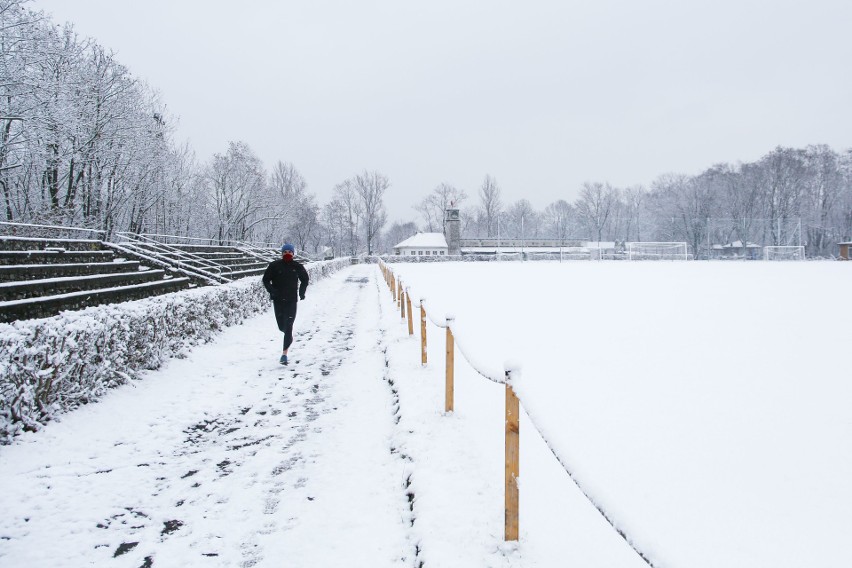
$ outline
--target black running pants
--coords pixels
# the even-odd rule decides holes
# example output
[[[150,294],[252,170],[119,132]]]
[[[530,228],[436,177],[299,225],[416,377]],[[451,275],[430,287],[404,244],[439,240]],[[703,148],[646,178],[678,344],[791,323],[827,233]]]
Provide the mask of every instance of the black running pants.
[[[278,327],[284,334],[283,350],[287,350],[293,341],[293,327],[297,310],[297,300],[290,301],[275,299],[273,302],[276,320]]]

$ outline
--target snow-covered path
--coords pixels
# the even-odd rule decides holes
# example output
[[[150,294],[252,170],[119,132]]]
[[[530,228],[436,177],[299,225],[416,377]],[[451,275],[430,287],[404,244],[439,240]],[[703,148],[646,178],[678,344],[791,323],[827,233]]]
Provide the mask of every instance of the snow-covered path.
[[[307,301],[300,304],[290,368],[277,365],[280,337],[269,312],[226,331],[213,343],[195,349],[186,359],[170,361],[165,368],[108,395],[100,402],[67,415],[63,420],[0,451],[0,511],[0,566],[331,566],[346,558],[351,566],[413,566],[416,544],[410,541],[411,512],[406,494],[406,463],[391,453],[390,440],[395,423],[392,393],[382,379],[383,347],[378,343],[379,309],[375,265],[348,269],[309,288]]]

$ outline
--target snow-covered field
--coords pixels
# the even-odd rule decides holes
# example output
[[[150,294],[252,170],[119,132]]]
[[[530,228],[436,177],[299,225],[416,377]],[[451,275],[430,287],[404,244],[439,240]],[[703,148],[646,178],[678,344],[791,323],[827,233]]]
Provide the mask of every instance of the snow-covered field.
[[[583,263],[392,265],[437,319],[453,312],[457,340],[479,368],[501,378],[506,360],[515,369],[514,383],[527,411],[521,422],[521,537],[517,546],[503,544],[503,387],[481,377],[457,352],[455,413],[443,414],[444,331],[428,325],[429,365],[420,366],[419,330],[411,337],[375,265],[351,267],[312,286],[299,309],[291,367],[277,366],[280,340],[271,311],[250,319],[160,368],[0,450],[0,566],[402,566],[513,568],[563,566],[638,568],[647,565],[586,499],[551,452],[544,438],[587,492],[656,567],[850,566],[852,460],[848,353],[850,267],[841,263]]]
[[[495,263],[395,264],[390,267],[410,288],[415,303],[422,296],[431,318],[441,321],[452,313],[457,341],[479,369],[499,379],[504,367],[517,368],[513,384],[533,422],[580,485],[656,566],[719,567],[852,566],[848,535],[852,533],[852,426],[850,365],[852,266],[846,263],[714,263],[701,262],[577,263]],[[524,460],[524,448],[534,436],[531,421],[522,422],[521,500],[529,493],[530,465]]]

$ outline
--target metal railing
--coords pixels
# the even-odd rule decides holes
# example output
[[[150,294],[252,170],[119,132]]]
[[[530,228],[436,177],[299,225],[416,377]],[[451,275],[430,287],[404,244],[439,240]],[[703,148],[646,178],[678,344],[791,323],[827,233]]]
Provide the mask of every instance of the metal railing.
[[[153,265],[188,276],[200,283],[215,285],[229,282],[252,273],[257,267],[243,268],[218,262],[206,255],[204,249],[224,248],[233,253],[231,260],[245,260],[247,265],[253,264],[268,263],[280,258],[279,245],[267,243],[256,243],[229,239],[224,241],[213,238],[206,238],[150,233],[116,232],[114,240],[106,241],[107,231],[80,227],[10,222],[0,222],[0,235],[10,236],[67,239],[78,238],[82,235],[101,242],[103,246]],[[305,252],[295,255],[297,260],[307,264],[319,260]]]
[[[184,273],[201,279],[212,284],[219,284],[229,282],[233,279],[226,276],[230,269],[200,256],[183,250],[173,245],[156,240],[147,235],[124,232],[116,234],[122,241],[114,244],[131,252],[155,261],[159,264],[174,266]]]

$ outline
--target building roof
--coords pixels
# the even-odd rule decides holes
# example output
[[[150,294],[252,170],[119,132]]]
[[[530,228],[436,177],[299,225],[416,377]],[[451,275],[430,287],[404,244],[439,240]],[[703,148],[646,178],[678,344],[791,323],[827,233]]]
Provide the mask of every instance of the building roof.
[[[417,234],[395,245],[394,248],[410,247],[427,248],[447,248],[448,246],[445,237],[443,233],[417,233]]]

